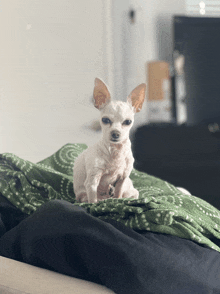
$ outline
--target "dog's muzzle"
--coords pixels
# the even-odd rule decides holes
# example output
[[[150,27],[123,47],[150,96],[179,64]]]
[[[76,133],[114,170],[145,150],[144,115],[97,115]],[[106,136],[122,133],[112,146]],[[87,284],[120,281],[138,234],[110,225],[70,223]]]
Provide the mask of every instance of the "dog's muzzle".
[[[118,131],[112,131],[111,134],[111,141],[115,142],[119,141],[120,137],[120,132]]]

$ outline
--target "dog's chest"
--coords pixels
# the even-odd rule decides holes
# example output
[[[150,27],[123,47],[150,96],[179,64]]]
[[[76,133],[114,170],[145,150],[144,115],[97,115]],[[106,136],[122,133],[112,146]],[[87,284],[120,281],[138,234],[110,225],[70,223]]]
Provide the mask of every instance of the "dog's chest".
[[[126,159],[124,156],[123,158],[111,160],[110,162],[106,163],[105,170],[103,176],[103,177],[106,176],[111,183],[115,181],[120,177],[123,177],[127,164],[126,163]]]
[[[110,185],[114,185],[118,179],[122,178],[124,175],[124,173],[127,168],[127,152],[124,151],[126,150],[121,150],[121,152],[111,152],[107,159],[106,157],[102,176],[100,180],[99,186],[99,190],[106,191],[107,187]]]

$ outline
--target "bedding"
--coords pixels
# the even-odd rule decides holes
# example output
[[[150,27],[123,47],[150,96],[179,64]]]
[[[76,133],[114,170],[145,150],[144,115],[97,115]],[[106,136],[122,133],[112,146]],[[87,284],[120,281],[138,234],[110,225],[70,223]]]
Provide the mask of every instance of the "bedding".
[[[0,239],[0,254],[6,257],[81,279],[90,281],[104,285],[119,294],[162,294],[195,294],[220,293],[220,256],[218,251],[200,245],[195,242],[170,235],[143,231],[138,233],[121,223],[114,220],[103,221],[87,213],[85,209],[64,200],[52,200],[43,205],[35,212],[3,235]]]
[[[169,183],[136,170],[132,171],[131,178],[140,195],[139,200],[127,199],[107,199],[96,204],[76,203],[74,198],[72,171],[75,159],[87,146],[83,144],[67,144],[50,157],[36,164],[23,160],[15,155],[5,153],[0,156],[0,217],[0,227],[2,236],[0,240],[0,255],[76,277],[105,285],[117,293],[220,293],[220,219],[220,212],[208,203],[194,196],[185,195]]]

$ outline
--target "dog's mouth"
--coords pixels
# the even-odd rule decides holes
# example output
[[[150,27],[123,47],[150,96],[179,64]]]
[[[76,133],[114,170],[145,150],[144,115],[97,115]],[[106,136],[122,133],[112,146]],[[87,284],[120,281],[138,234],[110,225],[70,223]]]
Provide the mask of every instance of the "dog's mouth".
[[[117,143],[120,142],[120,139],[117,139],[111,138],[111,142]]]
[[[111,143],[117,144],[121,142],[120,140],[111,140]]]
[[[111,137],[110,140],[112,143],[121,143],[121,142],[123,138],[122,137],[118,137],[118,138]]]

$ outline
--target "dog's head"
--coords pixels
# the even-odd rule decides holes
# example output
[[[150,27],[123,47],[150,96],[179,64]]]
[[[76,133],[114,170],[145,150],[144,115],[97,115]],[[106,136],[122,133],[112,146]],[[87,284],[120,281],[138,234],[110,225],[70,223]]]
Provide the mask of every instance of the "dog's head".
[[[127,98],[127,102],[117,101],[112,101],[108,88],[103,81],[97,78],[95,79],[94,96],[94,103],[95,107],[101,111],[101,121],[100,121],[103,134],[103,137],[106,142],[117,143],[121,143],[129,137],[129,132],[133,124],[134,118],[134,114],[140,111],[142,107],[145,97],[146,84],[142,84],[136,87]]]

